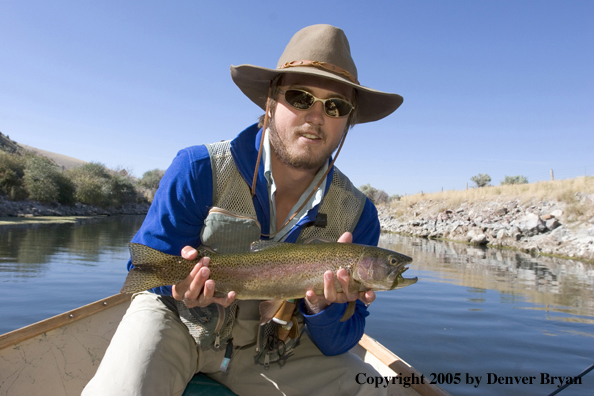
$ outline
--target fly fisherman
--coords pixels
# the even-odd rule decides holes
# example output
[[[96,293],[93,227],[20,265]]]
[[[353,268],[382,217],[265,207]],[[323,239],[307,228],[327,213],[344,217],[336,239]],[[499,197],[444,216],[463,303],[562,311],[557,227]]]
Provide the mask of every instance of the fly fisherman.
[[[181,150],[165,174],[144,223],[132,241],[191,260],[197,257],[196,247],[204,245],[220,253],[235,253],[249,250],[251,242],[262,239],[281,242],[304,243],[315,238],[372,245],[377,245],[380,229],[376,207],[333,165],[349,128],[356,124],[379,120],[395,111],[403,101],[402,96],[377,91],[360,85],[346,36],[342,30],[328,25],[313,25],[298,31],[288,44],[275,70],[249,65],[231,66],[232,79],[246,96],[265,111],[258,124],[250,126],[231,141],[191,147]],[[301,301],[286,301],[274,319],[260,327],[259,300],[236,300],[234,291],[223,297],[214,297],[215,284],[209,277],[208,258],[203,258],[180,284],[136,294],[113,339],[95,376],[83,391],[83,395],[181,395],[195,373],[202,372],[241,395],[283,394],[288,395],[385,394],[385,389],[356,383],[356,374],[379,375],[349,351],[363,335],[368,305],[376,299],[373,291],[355,293],[337,292],[335,278],[345,291],[350,277],[344,269],[324,274],[324,295],[316,295],[311,289]]]

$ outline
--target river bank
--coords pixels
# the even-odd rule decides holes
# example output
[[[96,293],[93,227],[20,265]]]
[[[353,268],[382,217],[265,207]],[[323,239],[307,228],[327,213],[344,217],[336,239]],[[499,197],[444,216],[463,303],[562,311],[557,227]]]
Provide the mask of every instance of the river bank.
[[[0,225],[23,224],[24,222],[31,223],[36,221],[45,222],[49,217],[54,218],[58,221],[60,217],[64,219],[81,216],[100,216],[123,215],[141,215],[146,214],[150,206],[150,203],[135,204],[137,203],[125,204],[119,207],[103,208],[80,203],[70,206],[57,203],[45,204],[35,201],[26,200],[24,201],[11,201],[0,195],[0,218],[3,218]]]
[[[433,239],[444,239],[458,242],[516,249],[534,254],[551,255],[594,262],[594,194],[588,193],[576,192],[564,200],[557,199],[529,198],[521,196],[490,195],[469,199],[463,199],[442,194],[425,194],[413,198],[408,197],[388,205],[378,207],[379,215],[382,231]]]

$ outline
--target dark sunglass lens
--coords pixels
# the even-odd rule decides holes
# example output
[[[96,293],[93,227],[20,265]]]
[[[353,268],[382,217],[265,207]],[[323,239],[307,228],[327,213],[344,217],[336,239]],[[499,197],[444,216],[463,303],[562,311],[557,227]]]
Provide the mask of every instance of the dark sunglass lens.
[[[329,116],[334,117],[339,117],[348,115],[353,107],[349,103],[343,100],[339,99],[331,99],[326,102],[326,112]]]
[[[306,110],[310,108],[313,104],[315,100],[312,95],[308,93],[303,91],[293,90],[287,90],[285,93],[285,98],[288,103],[292,106],[298,109],[302,110]]]

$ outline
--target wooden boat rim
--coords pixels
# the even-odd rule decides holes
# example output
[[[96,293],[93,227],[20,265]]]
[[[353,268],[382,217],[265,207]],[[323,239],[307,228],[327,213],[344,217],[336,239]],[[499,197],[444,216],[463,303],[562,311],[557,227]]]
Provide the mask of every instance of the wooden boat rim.
[[[34,337],[65,325],[74,322],[92,315],[96,313],[131,300],[131,295],[127,294],[117,294],[106,298],[66,312],[10,332],[0,335],[0,350],[7,347]]]

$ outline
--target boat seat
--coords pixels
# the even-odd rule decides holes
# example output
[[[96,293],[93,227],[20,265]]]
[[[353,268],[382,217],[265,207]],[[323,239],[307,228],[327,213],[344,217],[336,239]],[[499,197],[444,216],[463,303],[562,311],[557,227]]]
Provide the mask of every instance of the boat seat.
[[[182,396],[238,396],[226,387],[218,382],[201,373],[198,373],[191,379],[186,388]]]

